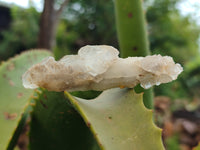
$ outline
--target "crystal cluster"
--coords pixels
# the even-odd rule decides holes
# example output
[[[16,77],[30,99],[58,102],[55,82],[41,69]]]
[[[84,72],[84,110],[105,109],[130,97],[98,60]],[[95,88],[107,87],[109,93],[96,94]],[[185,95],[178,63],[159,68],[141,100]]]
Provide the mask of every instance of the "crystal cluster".
[[[110,46],[102,45],[96,46],[92,46],[88,45],[83,47],[79,50],[78,55],[70,55],[64,56],[61,60],[57,61],[52,57],[49,57],[45,59],[40,63],[33,66],[23,75],[23,84],[25,88],[34,89],[38,87],[42,87],[47,89],[51,91],[65,91],[63,90],[72,91],[99,90],[100,91],[112,88],[119,87],[127,87],[132,88],[138,84],[141,84],[142,87],[146,89],[154,85],[158,85],[162,83],[166,83],[176,79],[179,74],[183,71],[183,69],[180,64],[175,64],[172,58],[168,56],[155,55],[151,56],[141,57],[129,57],[124,59],[118,57],[118,50]]]

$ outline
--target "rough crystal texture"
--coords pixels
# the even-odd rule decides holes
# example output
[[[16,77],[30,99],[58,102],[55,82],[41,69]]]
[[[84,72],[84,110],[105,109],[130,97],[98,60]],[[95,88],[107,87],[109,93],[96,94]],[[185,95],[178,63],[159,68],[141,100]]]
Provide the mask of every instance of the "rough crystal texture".
[[[179,74],[183,71],[183,69],[180,64],[175,64],[172,58],[168,56],[155,55],[151,56],[141,57],[130,57],[123,59],[118,57],[119,52],[114,47],[103,45],[98,46],[85,46],[80,49],[77,55],[68,55],[64,57],[59,61],[55,61],[54,57],[49,57],[45,59],[40,63],[33,66],[23,75],[23,84],[25,88],[34,89],[38,87],[42,87],[46,88],[51,91],[62,91],[66,90],[71,91],[98,90],[103,90],[111,88],[120,87],[127,87],[131,88],[139,84],[145,89],[149,88],[154,85],[158,85],[162,83],[166,83],[176,79]]]

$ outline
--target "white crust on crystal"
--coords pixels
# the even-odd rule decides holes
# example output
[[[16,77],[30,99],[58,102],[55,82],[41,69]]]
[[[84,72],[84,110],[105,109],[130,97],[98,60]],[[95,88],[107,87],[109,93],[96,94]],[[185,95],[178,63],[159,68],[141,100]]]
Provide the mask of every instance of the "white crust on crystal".
[[[88,46],[83,47],[79,50],[78,55],[68,55],[63,57],[60,61],[55,61],[54,57],[49,57],[45,59],[40,63],[33,66],[23,75],[23,84],[25,88],[34,89],[38,87],[43,87],[51,91],[65,91],[63,90],[72,91],[99,90],[100,91],[112,88],[119,87],[127,87],[132,88],[138,84],[141,84],[142,87],[146,89],[154,85],[158,85],[162,83],[166,83],[176,79],[179,74],[183,71],[183,69],[180,64],[175,64],[172,58],[168,56],[155,55],[151,56],[141,57],[130,57],[123,59],[118,57],[119,52],[114,48],[110,46],[103,45],[97,46]]]

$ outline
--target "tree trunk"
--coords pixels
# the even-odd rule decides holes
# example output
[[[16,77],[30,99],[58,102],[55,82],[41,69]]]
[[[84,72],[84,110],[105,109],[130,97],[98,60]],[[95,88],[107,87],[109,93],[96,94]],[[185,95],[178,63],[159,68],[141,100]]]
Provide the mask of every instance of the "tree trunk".
[[[38,42],[38,48],[45,48],[51,50],[52,50],[53,47],[55,43],[55,37],[56,29],[58,22],[58,16],[56,14],[56,10],[54,8],[54,4],[55,0],[45,0],[44,3],[44,8],[40,18],[40,28]]]
[[[60,6],[60,8],[56,10],[54,7],[55,0],[44,0],[44,6],[43,11],[40,18],[40,28],[38,40],[38,48],[43,48],[47,49],[52,50],[52,49],[56,43],[56,37],[55,39],[56,33],[56,31],[62,11],[67,4],[69,0],[65,0]]]

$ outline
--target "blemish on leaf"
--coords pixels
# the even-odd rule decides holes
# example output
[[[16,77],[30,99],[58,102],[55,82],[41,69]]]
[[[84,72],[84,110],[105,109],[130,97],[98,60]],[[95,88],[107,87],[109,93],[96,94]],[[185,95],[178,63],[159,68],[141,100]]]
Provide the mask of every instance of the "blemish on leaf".
[[[48,109],[48,106],[41,100],[39,100],[43,107],[47,109]]]
[[[132,18],[133,16],[132,12],[129,12],[128,14],[128,18]]]
[[[113,118],[110,116],[107,118],[111,120]]]
[[[12,113],[4,112],[4,116],[6,120],[13,120],[17,117],[17,113]]]
[[[43,95],[44,99],[48,100],[47,99],[47,98],[46,94]]]
[[[9,85],[14,86],[15,85],[13,81],[11,80],[9,80]]]
[[[14,70],[15,66],[14,63],[12,63],[7,66],[7,70],[10,71]]]
[[[90,127],[91,125],[91,123],[89,122],[87,122],[87,126]]]
[[[3,78],[6,79],[7,79],[7,75],[5,74],[3,74]]]
[[[23,95],[23,93],[18,93],[17,98],[21,98]]]
[[[137,51],[139,49],[135,46],[131,49],[133,49],[133,51]]]
[[[64,114],[64,112],[59,112],[60,114]]]

